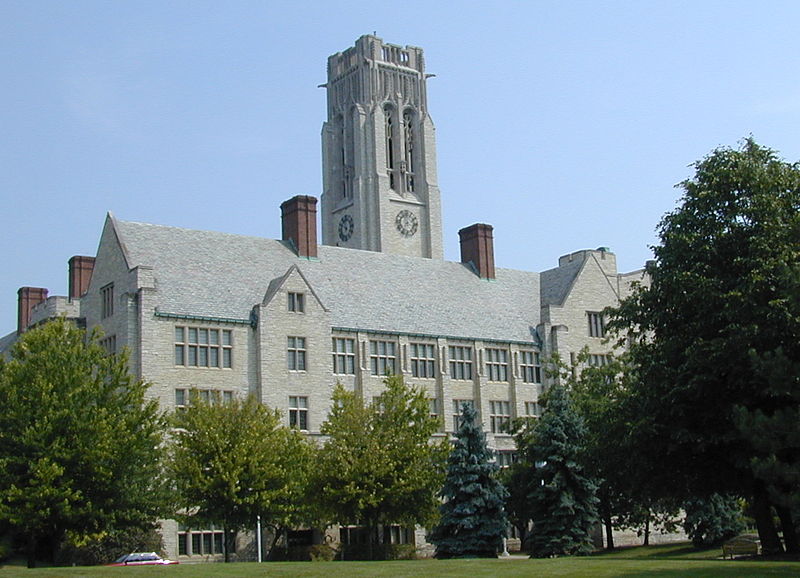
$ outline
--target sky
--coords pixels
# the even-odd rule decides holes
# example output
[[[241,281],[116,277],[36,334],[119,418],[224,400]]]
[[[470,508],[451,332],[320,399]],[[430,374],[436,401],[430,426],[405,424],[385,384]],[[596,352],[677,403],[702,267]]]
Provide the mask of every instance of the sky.
[[[792,162],[800,160],[800,1],[537,1],[405,0],[401,2],[217,1],[0,0],[0,248],[0,336],[15,330],[18,287],[47,287],[52,295],[67,295],[67,262],[72,255],[95,255],[106,212],[127,220],[274,238],[280,238],[280,202],[302,193],[319,197],[322,187],[320,130],[326,113],[324,82],[328,55],[349,48],[360,35],[374,33],[388,43],[423,47],[428,74],[428,107],[436,128],[439,185],[442,195],[445,259],[459,261],[458,230],[476,222],[493,224],[497,266],[538,272],[557,266],[558,257],[576,250],[606,246],[616,253],[620,271],[638,270],[651,257],[660,218],[677,206],[681,192],[675,185],[692,176],[692,164],[720,146],[736,147],[748,135]]]

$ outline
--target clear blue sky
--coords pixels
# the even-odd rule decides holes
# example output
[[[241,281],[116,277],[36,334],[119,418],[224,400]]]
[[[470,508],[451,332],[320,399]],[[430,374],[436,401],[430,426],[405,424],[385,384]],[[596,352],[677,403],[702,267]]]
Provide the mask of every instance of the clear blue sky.
[[[67,293],[67,260],[73,255],[94,255],[106,211],[123,219],[276,238],[280,236],[279,203],[295,194],[321,194],[320,131],[325,114],[326,56],[350,46],[359,35],[375,32],[387,42],[424,47],[429,73],[429,108],[437,129],[439,183],[442,193],[446,259],[458,260],[458,229],[478,221],[494,225],[497,266],[540,271],[555,266],[560,255],[583,248],[611,247],[623,271],[639,268],[649,258],[659,218],[674,207],[681,193],[673,186],[691,175],[690,164],[720,145],[734,145],[748,134],[792,161],[800,159],[800,1],[736,1],[421,1],[385,2],[0,0],[0,193],[1,199],[0,336],[16,327],[16,290],[21,286],[43,286],[59,296]]]

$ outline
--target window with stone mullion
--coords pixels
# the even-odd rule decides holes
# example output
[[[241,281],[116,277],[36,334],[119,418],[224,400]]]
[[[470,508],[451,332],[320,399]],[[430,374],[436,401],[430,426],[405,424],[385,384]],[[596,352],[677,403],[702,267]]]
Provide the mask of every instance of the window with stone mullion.
[[[396,374],[396,343],[391,341],[374,340],[370,342],[370,352],[371,374],[377,375]]]
[[[413,377],[422,378],[435,378],[435,365],[434,348],[433,344],[411,343],[411,368]]]

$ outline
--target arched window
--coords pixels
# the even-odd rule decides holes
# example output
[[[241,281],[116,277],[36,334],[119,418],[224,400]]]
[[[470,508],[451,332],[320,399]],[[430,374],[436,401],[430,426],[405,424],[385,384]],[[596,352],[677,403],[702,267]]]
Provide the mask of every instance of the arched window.
[[[396,189],[395,170],[394,148],[395,118],[393,106],[388,105],[384,107],[385,119],[385,138],[386,160],[386,168],[389,176],[391,189]]]
[[[415,164],[414,159],[415,155],[414,146],[415,142],[414,121],[414,114],[412,110],[408,109],[403,112],[404,151],[405,171],[405,190],[408,192],[414,192],[414,180]]]
[[[340,163],[341,170],[339,190],[342,198],[346,198],[348,195],[348,185],[347,181],[348,177],[347,173],[346,142],[346,132],[343,115],[338,115],[336,118],[336,125]]]

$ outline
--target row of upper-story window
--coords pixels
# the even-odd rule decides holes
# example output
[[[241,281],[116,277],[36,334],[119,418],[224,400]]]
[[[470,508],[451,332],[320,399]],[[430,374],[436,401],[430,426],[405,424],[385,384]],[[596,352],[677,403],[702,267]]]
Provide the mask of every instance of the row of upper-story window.
[[[469,381],[474,380],[477,371],[476,348],[472,345],[451,345],[439,348],[433,343],[411,341],[405,354],[408,364],[408,371],[414,378],[433,379],[437,377],[437,371],[448,371],[451,379]],[[515,360],[516,374],[523,383],[541,383],[542,370],[539,351],[529,350],[514,352],[505,347],[487,347],[482,350],[485,373],[489,381],[510,382],[512,374],[512,359]],[[372,375],[381,375],[399,373],[401,357],[399,342],[392,340],[375,339],[366,341],[360,354],[369,362],[365,366]],[[344,375],[356,373],[358,351],[356,338],[347,337],[332,337],[332,368],[334,374]],[[440,369],[439,360],[444,361]]]
[[[515,415],[514,407],[510,400],[490,400],[488,425],[491,432],[497,434],[509,433],[511,421],[514,417],[537,418],[541,416],[541,405],[537,402],[524,402],[524,413]],[[201,400],[206,403],[229,403],[233,398],[235,393],[231,390],[184,388],[175,388],[175,406],[178,411],[185,409],[191,402],[192,391]],[[289,426],[297,428],[302,431],[311,431],[311,426],[309,416],[309,396],[295,395],[288,395],[286,410]],[[455,433],[460,427],[461,412],[464,405],[474,408],[474,399],[452,399],[452,432]],[[433,397],[428,399],[430,415],[435,418],[442,417],[441,399]],[[376,397],[372,403],[379,402]]]
[[[233,368],[233,330],[179,325],[174,327],[174,365],[194,367]],[[475,348],[471,345],[453,345],[439,349],[434,343],[410,342],[407,354],[410,374],[415,378],[432,379],[437,377],[438,355],[446,360],[444,364],[453,380],[474,380],[476,372]],[[400,348],[397,340],[375,339],[367,341],[368,346],[360,353],[368,362],[367,367],[372,375],[398,374],[400,367]],[[347,337],[333,337],[331,343],[332,373],[342,375],[355,374],[358,367],[357,359],[359,355],[356,338]],[[509,382],[512,374],[512,351],[503,347],[487,347],[483,350],[485,371],[489,381]],[[523,383],[541,383],[542,370],[539,351],[521,350],[514,353],[516,374]],[[305,336],[287,336],[286,349],[287,369],[291,371],[306,371],[308,364],[308,342]]]

